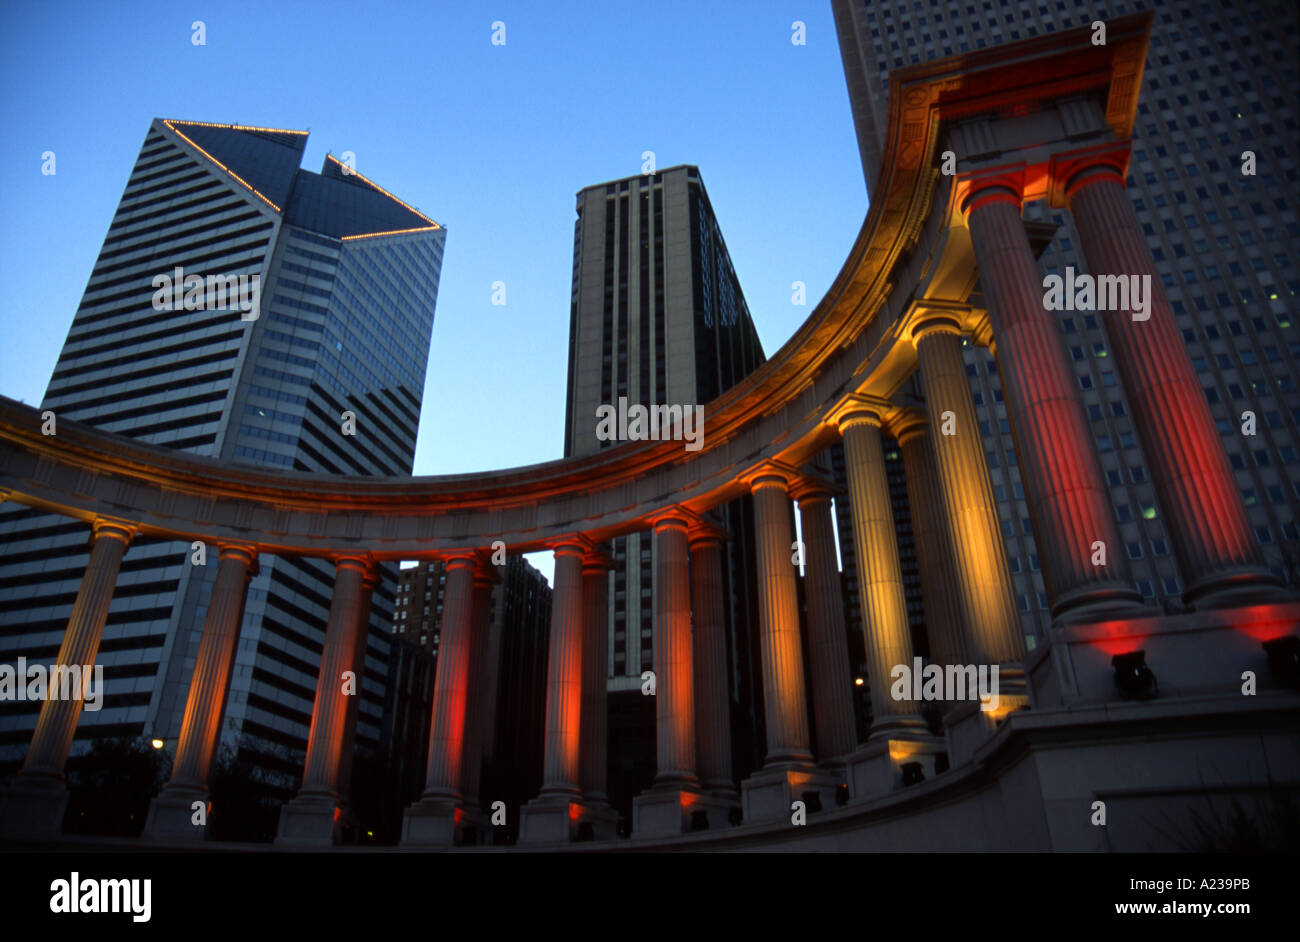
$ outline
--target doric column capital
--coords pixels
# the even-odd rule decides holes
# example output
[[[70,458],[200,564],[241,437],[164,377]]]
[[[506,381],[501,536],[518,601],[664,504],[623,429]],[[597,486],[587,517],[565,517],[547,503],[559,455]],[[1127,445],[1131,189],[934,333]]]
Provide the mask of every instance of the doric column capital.
[[[769,460],[752,467],[737,477],[738,481],[744,484],[752,491],[757,490],[761,486],[778,485],[788,492],[790,485],[800,476],[799,469],[784,462],[773,460]]]
[[[1053,155],[1049,163],[1049,200],[1052,208],[1067,208],[1075,193],[1082,188],[1103,180],[1110,180],[1124,187],[1131,153],[1131,140],[1120,140]]]
[[[924,412],[918,409],[900,409],[892,415],[886,429],[887,433],[895,439],[900,446],[914,438],[926,433],[928,426],[928,420]]]
[[[974,210],[988,203],[1001,201],[1013,203],[1019,211],[1024,199],[1026,167],[1021,163],[971,171],[954,177],[954,200],[967,220]]]
[[[722,526],[712,521],[701,518],[688,529],[688,546],[693,553],[698,547],[713,545],[719,547],[731,538],[731,534]]]
[[[582,568],[584,575],[604,573],[614,568],[615,563],[613,558],[607,550],[604,544],[592,544],[583,557]]]
[[[933,331],[961,334],[967,329],[973,313],[972,307],[966,303],[932,299],[914,301],[899,319],[896,330],[899,339],[910,340],[914,346],[923,335]]]
[[[475,555],[475,567],[473,581],[475,588],[489,588],[501,582],[502,579],[498,571],[499,567],[490,562],[491,554],[480,550]]]
[[[791,483],[789,490],[790,497],[801,505],[815,503],[820,501],[828,502],[834,497],[842,494],[842,490],[831,481],[819,475],[810,472],[802,474]]]
[[[883,425],[888,415],[898,407],[888,400],[880,397],[856,393],[845,397],[835,404],[827,413],[825,421],[836,428],[842,437],[845,430],[855,425],[866,424],[878,427]]]
[[[243,560],[247,568],[246,578],[250,578],[259,572],[259,550],[256,544],[237,542],[218,541],[219,560],[238,559]]]
[[[99,516],[92,522],[92,532],[93,538],[107,537],[118,540],[129,547],[134,538],[140,533],[140,528],[134,523],[117,518]]]
[[[581,534],[569,534],[547,542],[546,547],[552,551],[557,558],[564,556],[573,556],[581,560],[592,545],[592,541]]]
[[[449,572],[454,569],[468,568],[477,569],[479,561],[477,550],[470,548],[445,551],[439,554],[439,558],[443,561],[445,569]]]
[[[674,505],[651,512],[642,518],[648,528],[657,531],[671,527],[686,530],[701,518],[698,514],[685,507],[678,505]]]

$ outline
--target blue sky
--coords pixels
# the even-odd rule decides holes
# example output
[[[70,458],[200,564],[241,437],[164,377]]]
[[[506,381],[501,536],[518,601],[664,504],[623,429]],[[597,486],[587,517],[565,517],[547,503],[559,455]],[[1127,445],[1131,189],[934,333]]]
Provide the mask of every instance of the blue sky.
[[[356,169],[448,227],[415,466],[420,475],[516,466],[561,457],[575,194],[586,185],[641,172],[642,151],[654,150],[658,165],[698,164],[767,354],[786,341],[834,279],[865,216],[867,201],[828,0],[622,3],[457,2],[383,3],[55,3],[0,3],[0,146],[10,162],[0,181],[6,223],[0,231],[0,393],[34,403],[41,398],[150,119],[158,116],[311,130],[303,166],[318,171],[325,153],[355,152]],[[808,306],[791,304],[791,282],[806,282]],[[506,282],[507,305],[491,305],[492,282]],[[40,174],[44,151],[56,152],[57,174]],[[191,44],[193,20],[205,23],[206,46]],[[806,23],[806,46],[790,42],[795,20]],[[505,46],[491,44],[493,21],[505,22]]]

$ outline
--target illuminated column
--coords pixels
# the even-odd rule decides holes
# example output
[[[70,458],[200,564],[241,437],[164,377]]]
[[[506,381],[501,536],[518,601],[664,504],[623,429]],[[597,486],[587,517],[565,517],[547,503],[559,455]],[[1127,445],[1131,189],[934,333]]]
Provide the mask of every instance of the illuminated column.
[[[81,696],[46,698],[41,707],[32,739],[22,767],[11,787],[1,830],[7,835],[58,835],[67,801],[64,769],[84,701]],[[75,668],[82,681],[80,692],[87,690],[85,672],[93,670],[102,633],[122,559],[137,530],[128,523],[99,519],[93,523],[91,552],[57,658],[57,668]]]
[[[848,412],[837,420],[844,448],[852,516],[872,712],[870,739],[886,738],[904,731],[925,729],[911,698],[895,700],[890,694],[892,669],[899,664],[911,668],[913,654],[893,515],[880,434],[885,403],[876,406],[865,405]]]
[[[687,530],[690,521],[683,515],[670,512],[653,521],[656,547],[654,649],[656,688],[657,773],[654,782],[654,788],[695,790],[700,785],[695,772],[695,740],[690,588]]]
[[[350,670],[355,657],[361,605],[366,597],[363,582],[370,563],[365,555],[342,555],[335,557],[336,574],[311,720],[302,785],[295,798],[282,808],[276,843],[332,844],[339,815],[339,772],[349,707],[343,672]]]
[[[612,561],[606,553],[593,549],[584,558],[582,564],[583,626],[583,691],[582,696],[580,778],[583,794],[589,803],[609,804],[606,792],[607,765],[608,605],[608,582]]]
[[[193,802],[207,804],[210,767],[219,741],[220,726],[229,687],[249,582],[256,564],[257,548],[248,545],[222,544],[219,548],[220,560],[188,692],[177,751],[169,781],[164,790],[151,804],[143,836],[202,839],[207,827],[193,824]]]
[[[580,542],[558,545],[554,551],[555,588],[553,594],[548,664],[547,707],[545,730],[543,787],[539,797],[580,798],[580,734],[582,687],[583,604],[582,593],[582,562],[586,549]]]
[[[799,768],[811,765],[798,606],[792,552],[791,514],[786,475],[770,471],[756,476],[751,483],[755,515],[761,646],[763,669],[767,751],[764,768]]]
[[[721,797],[735,797],[731,761],[730,708],[728,689],[725,626],[725,593],[723,576],[722,531],[716,527],[700,523],[688,532],[691,573],[691,593],[695,711],[696,762],[703,789]]]
[[[487,655],[493,588],[497,580],[492,567],[480,557],[474,570],[472,593],[472,625],[468,673],[467,708],[460,792],[467,807],[478,808],[482,766],[485,753],[485,742],[490,733],[486,725],[491,712],[488,696],[495,692],[495,686],[488,681],[488,673],[495,673],[496,665],[488,663]]]
[[[1041,278],[1021,220],[1022,181],[1015,175],[1000,175],[971,180],[964,204],[996,346],[996,354],[1023,484],[1054,618],[1142,612],[1141,597],[1134,587],[1076,382],[1052,313],[1045,311]]]
[[[476,558],[472,551],[463,551],[445,556],[445,581],[432,713],[425,788],[420,801],[443,801],[459,804],[463,797],[460,789],[465,737],[468,691],[473,633],[473,586]]]
[[[930,440],[941,489],[943,514],[951,533],[950,545],[955,564],[950,571],[955,582],[969,636],[971,656],[980,664],[1008,664],[1023,660],[1024,640],[981,434],[972,399],[961,346],[960,329],[955,322],[943,317],[930,317],[916,328],[915,336],[920,375],[931,430],[937,430]]]
[[[805,588],[810,666],[809,682],[812,688],[815,737],[821,762],[844,756],[857,746],[846,628],[831,516],[831,490],[824,482],[804,477],[797,484],[793,495],[798,502],[805,553]]]
[[[957,570],[943,491],[925,418],[919,413],[910,411],[895,419],[892,426],[903,455],[908,502],[913,527],[932,661],[943,665],[968,663],[965,640],[970,634],[953,576]]]
[[[356,725],[364,671],[365,652],[369,633],[371,607],[374,589],[378,583],[378,571],[371,565],[363,575],[361,598],[356,611],[358,622],[354,637],[355,645],[351,662],[354,681],[353,692],[347,699],[343,741],[339,754],[338,789],[341,800],[344,804],[350,804],[350,787],[353,766]]]
[[[1055,169],[1065,191],[1090,270],[1099,280],[1121,278],[1125,288],[1119,305],[1104,303],[1100,289],[1097,298],[1136,429],[1167,524],[1167,530],[1186,583],[1185,599],[1211,606],[1236,600],[1262,601],[1261,593],[1279,594],[1280,584],[1266,568],[1221,440],[1131,204],[1125,192],[1124,170],[1130,145],[1127,141],[1083,155],[1067,155]],[[1134,278],[1150,308],[1135,315]]]

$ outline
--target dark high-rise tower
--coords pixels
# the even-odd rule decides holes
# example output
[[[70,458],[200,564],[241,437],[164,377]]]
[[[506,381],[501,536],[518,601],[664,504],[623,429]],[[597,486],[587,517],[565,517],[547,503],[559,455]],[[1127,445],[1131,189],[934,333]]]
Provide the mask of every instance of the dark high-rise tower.
[[[306,132],[155,119],[146,135],[42,403],[61,420],[77,420],[152,444],[240,463],[350,476],[411,473],[445,234],[437,223],[330,156],[319,174],[300,169]],[[99,650],[107,687],[101,712],[83,711],[74,752],[99,735],[136,735],[175,740],[217,564],[217,547],[206,547],[206,565],[199,565],[190,545],[142,537],[126,553]],[[325,560],[267,557],[249,587],[222,740],[258,754],[304,748],[335,576]],[[87,561],[86,524],[9,505],[0,511],[0,661],[54,659]],[[358,744],[373,744],[378,736],[395,573],[384,567],[374,598],[357,733]],[[13,769],[31,738],[38,704],[11,704],[0,716],[0,762]],[[279,765],[288,786],[302,770],[300,760]]]

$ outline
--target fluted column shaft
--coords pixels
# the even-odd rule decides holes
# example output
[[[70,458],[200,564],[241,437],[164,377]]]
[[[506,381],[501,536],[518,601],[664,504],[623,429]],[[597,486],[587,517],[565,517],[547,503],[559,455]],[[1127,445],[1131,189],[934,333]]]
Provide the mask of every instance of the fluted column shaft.
[[[609,562],[594,556],[584,561],[582,572],[583,614],[583,692],[582,696],[580,781],[584,797],[590,801],[607,802],[607,707],[608,665],[608,600]]]
[[[472,625],[468,671],[467,708],[460,790],[467,804],[478,805],[485,738],[487,734],[485,724],[489,711],[486,699],[490,686],[487,681],[487,673],[496,667],[487,663],[487,646],[493,584],[490,571],[480,565],[475,574],[472,591]]]
[[[580,740],[581,728],[583,620],[582,571],[583,547],[577,544],[565,544],[554,550],[555,587],[553,594],[548,663],[546,722],[545,726],[543,796],[580,798]]]
[[[691,568],[691,604],[693,616],[693,650],[696,750],[697,769],[704,790],[734,795],[735,787],[732,777],[730,713],[726,659],[723,559],[720,538],[711,532],[690,538]]]
[[[356,636],[359,626],[359,611],[364,595],[365,560],[354,557],[341,557],[336,560],[336,575],[310,726],[303,783],[298,795],[338,798],[340,759],[345,736],[349,696],[343,693],[343,671],[350,670],[355,656]]]
[[[1103,484],[1097,452],[1053,313],[1047,312],[1036,262],[1021,221],[1019,194],[1007,189],[985,190],[968,202],[968,220],[996,345],[996,355],[1025,492],[1053,616],[1058,617],[1075,608],[1139,605],[1141,600],[1132,583],[1107,490]],[[1107,565],[1093,565],[1095,542],[1105,543]]]
[[[460,801],[461,771],[463,762],[473,623],[473,579],[476,562],[472,554],[450,556],[446,561],[442,619],[439,631],[439,643],[431,721],[426,782],[422,800],[437,799]]]
[[[919,423],[907,434],[900,434],[898,440],[903,456],[906,487],[913,528],[932,662],[944,665],[969,663],[965,641],[970,631],[954,579],[957,568],[943,492],[930,438],[931,432],[923,423]]]
[[[823,762],[850,753],[857,746],[842,592],[836,558],[829,491],[806,491],[798,500],[802,537],[805,547],[805,590],[814,720],[818,758]]]
[[[1069,202],[1091,272],[1098,276],[1137,276],[1147,279],[1148,319],[1134,321],[1131,295],[1128,306],[1101,312],[1133,419],[1167,523],[1167,531],[1185,580],[1189,600],[1221,588],[1238,588],[1243,583],[1276,582],[1268,573],[1219,435],[1119,173],[1109,167],[1096,166],[1075,177],[1068,190]]]
[[[656,678],[657,750],[656,787],[699,787],[695,769],[695,735],[689,567],[688,559],[687,521],[682,517],[661,518],[655,525],[656,551],[654,650]]]
[[[350,669],[355,673],[355,691],[347,699],[343,738],[339,754],[338,789],[340,796],[346,800],[349,796],[354,760],[356,728],[363,681],[365,654],[368,639],[373,591],[378,583],[377,571],[369,567],[363,575],[361,593],[356,610],[357,625],[354,635],[354,645]]]
[[[122,558],[135,533],[127,526],[105,521],[95,521],[92,549],[57,658],[57,665],[61,667],[79,666],[82,672],[93,669]],[[47,697],[40,710],[32,739],[20,775],[61,778],[84,702],[79,690],[78,696],[67,698]]]
[[[984,448],[967,377],[958,327],[940,320],[923,325],[917,342],[918,360],[930,427],[941,431],[932,440],[934,459],[941,485],[943,512],[953,535],[950,543],[955,563],[952,571],[970,635],[972,657],[984,664],[1018,662],[1024,655],[1024,641]],[[955,434],[942,434],[948,424]]]
[[[219,738],[221,721],[236,653],[249,580],[256,557],[256,550],[248,546],[226,545],[220,547],[219,566],[208,606],[196,660],[188,691],[176,756],[168,787],[207,789],[211,764]]]
[[[790,505],[786,481],[780,476],[760,476],[751,485],[755,516],[760,622],[760,637],[763,669],[767,751],[765,767],[802,767],[811,764],[795,574],[791,556]]]
[[[915,703],[908,699],[893,700],[891,671],[896,665],[912,665],[912,646],[892,507],[884,463],[879,415],[871,412],[855,412],[839,421],[845,454],[857,563],[870,696],[873,716],[870,738],[886,736],[902,727],[921,726]]]

